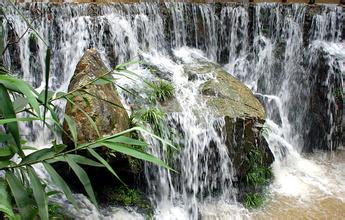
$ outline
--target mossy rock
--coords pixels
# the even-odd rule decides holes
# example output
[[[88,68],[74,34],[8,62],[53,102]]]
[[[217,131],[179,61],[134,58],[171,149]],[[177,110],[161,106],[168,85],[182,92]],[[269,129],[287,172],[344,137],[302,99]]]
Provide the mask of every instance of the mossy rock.
[[[190,63],[185,63],[184,68],[189,80],[202,79],[206,81],[200,87],[200,92],[214,116],[219,117],[223,117],[225,121],[225,125],[223,129],[230,158],[232,159],[233,167],[236,172],[237,180],[242,180],[250,170],[250,164],[247,160],[247,154],[253,150],[257,150],[262,156],[264,167],[269,167],[274,160],[273,155],[262,135],[261,131],[266,117],[265,111],[263,106],[253,94],[249,88],[226,71],[219,65],[211,62],[202,58],[196,58]]]
[[[130,188],[123,186],[115,188],[105,188],[100,192],[98,196],[101,200],[103,205],[110,206],[108,205],[114,206],[129,207],[137,209],[138,212],[141,213],[145,214],[147,216],[152,216],[153,214],[153,208],[150,202],[143,193],[139,190],[134,188]]]
[[[75,104],[67,103],[65,113],[71,117],[75,121],[77,132],[77,139],[80,144],[94,141],[99,138],[97,133],[86,114],[94,121],[98,129],[100,136],[106,136],[116,134],[129,128],[130,122],[128,115],[121,102],[115,86],[111,83],[106,84],[96,83],[89,84],[89,82],[105,74],[109,71],[106,67],[96,49],[88,49],[85,53],[77,65],[75,72],[71,80],[68,88],[68,92],[73,91],[78,88],[83,87],[84,92],[78,92],[72,99]],[[142,163],[134,158],[110,151],[108,148],[102,147],[97,149],[98,153],[107,161],[122,178],[126,183],[131,184],[141,171]],[[90,176],[96,183],[100,180],[111,178],[115,179],[106,168],[85,167]],[[63,142],[71,148],[75,146],[67,135],[63,134]],[[70,134],[67,124],[65,120],[63,126],[65,131]]]

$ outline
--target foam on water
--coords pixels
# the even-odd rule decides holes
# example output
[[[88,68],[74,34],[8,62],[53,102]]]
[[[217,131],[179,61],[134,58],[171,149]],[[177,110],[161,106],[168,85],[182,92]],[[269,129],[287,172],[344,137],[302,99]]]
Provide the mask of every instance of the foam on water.
[[[335,102],[331,80],[335,73],[333,69],[340,69],[341,75],[345,75],[345,49],[341,39],[342,25],[342,6],[322,6],[320,13],[313,15],[310,30],[304,34],[305,19],[307,6],[299,4],[286,5],[272,4],[258,4],[254,6],[226,4],[219,8],[212,4],[160,3],[116,4],[98,5],[97,16],[89,13],[92,8],[87,4],[67,4],[55,5],[38,3],[34,5],[21,4],[27,17],[33,20],[35,8],[39,7],[41,15],[32,23],[53,48],[50,87],[55,90],[66,91],[76,65],[86,49],[96,47],[109,67],[126,61],[140,58],[166,72],[174,85],[176,99],[181,107],[181,112],[168,114],[167,121],[170,127],[181,129],[183,136],[172,140],[183,143],[185,147],[176,158],[175,164],[180,174],[176,177],[167,170],[147,165],[145,174],[150,197],[155,207],[155,219],[233,219],[262,218],[287,216],[294,217],[316,217],[320,214],[335,212],[334,217],[341,217],[340,209],[345,210],[345,164],[343,151],[330,153],[302,154],[302,150],[308,140],[308,105],[306,101],[312,84],[309,79],[313,77],[313,67],[318,61],[320,50],[325,54],[329,68],[324,85],[327,89],[327,104],[330,128],[325,143],[331,150],[337,143],[332,142],[336,129],[334,125],[334,114],[331,109]],[[266,126],[268,131],[267,140],[276,160],[273,165],[274,181],[269,187],[267,205],[259,211],[249,211],[236,202],[236,189],[232,186],[233,172],[222,137],[217,133],[217,126],[222,126],[223,120],[211,117],[196,88],[206,79],[201,78],[192,82],[188,80],[182,64],[190,64],[200,58],[224,63],[226,69],[249,87],[265,105],[267,116]],[[36,46],[30,41],[31,31],[17,45],[5,53],[5,62],[14,72],[37,88],[44,88],[45,46],[38,40]],[[77,212],[62,196],[55,199],[64,206],[67,212],[79,219],[144,219],[142,215],[130,208],[110,207],[98,211],[85,196],[77,194],[76,197],[82,208]],[[42,131],[41,125],[35,123],[23,126],[22,130],[29,141],[36,145],[45,147],[51,137],[47,131]],[[12,28],[20,35],[26,31],[26,24],[11,8],[6,8],[10,22],[6,28]],[[216,150],[222,156],[217,158],[217,172],[206,166],[207,161],[215,159],[208,156],[210,142],[216,143]],[[150,152],[166,160],[166,146],[161,146],[154,140],[146,136],[146,141],[151,144]],[[130,68],[144,79],[156,79],[149,70],[138,64]],[[145,86],[121,76],[118,82],[124,86],[141,89]],[[202,198],[197,193],[209,194],[217,186],[221,191],[219,196]],[[131,100],[120,91],[126,109],[130,112]],[[49,178],[41,168],[37,167],[41,176]],[[57,103],[62,112],[65,103]],[[212,72],[205,77],[213,77]]]

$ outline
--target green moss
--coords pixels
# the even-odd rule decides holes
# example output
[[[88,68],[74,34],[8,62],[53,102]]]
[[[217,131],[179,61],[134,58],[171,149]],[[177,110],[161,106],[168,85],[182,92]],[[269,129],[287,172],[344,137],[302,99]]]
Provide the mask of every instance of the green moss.
[[[113,205],[124,206],[136,207],[137,208],[148,216],[152,216],[153,212],[153,209],[150,203],[145,197],[139,190],[135,189],[128,188],[124,186],[122,186],[114,190],[109,189],[106,193],[106,198],[105,198],[109,203]]]

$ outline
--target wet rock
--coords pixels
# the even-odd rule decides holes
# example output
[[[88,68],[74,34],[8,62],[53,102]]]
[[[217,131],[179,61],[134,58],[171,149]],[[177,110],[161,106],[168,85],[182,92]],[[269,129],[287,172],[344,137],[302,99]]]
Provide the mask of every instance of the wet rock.
[[[307,126],[308,129],[304,132],[305,142],[303,150],[306,152],[311,152],[316,149],[327,150],[334,150],[341,144],[343,137],[343,126],[342,128],[344,107],[343,98],[343,94],[341,70],[339,65],[341,61],[336,60],[329,54],[325,51],[319,49],[313,53],[314,59],[313,65],[311,66],[313,74],[310,77],[310,83],[311,87],[310,92],[306,118],[304,122]]]
[[[73,98],[74,105],[68,103],[66,107],[66,114],[70,116],[76,123],[78,139],[78,143],[86,143],[96,140],[98,136],[85,114],[80,109],[80,108],[93,119],[98,129],[101,136],[116,134],[129,128],[129,118],[126,111],[122,105],[118,94],[113,84],[91,84],[87,85],[90,81],[108,72],[109,71],[101,59],[99,54],[94,48],[86,51],[84,55],[79,62],[69,85],[68,91],[72,91],[79,88],[83,87],[86,92],[81,92]],[[100,148],[98,151],[103,158],[106,159],[123,180],[129,184],[133,183],[136,176],[140,170],[140,162],[130,157],[120,154],[111,152],[105,148]],[[115,178],[105,169],[87,167],[88,174],[95,182],[109,183]],[[65,134],[62,141],[70,147],[74,147],[72,142]],[[68,125],[64,120],[64,129],[68,132]]]
[[[239,180],[244,178],[250,167],[249,161],[246,160],[247,154],[254,149],[258,150],[262,156],[263,162],[267,168],[274,160],[273,155],[269,148],[267,143],[262,135],[262,129],[266,117],[264,108],[259,101],[253,94],[249,88],[228,73],[220,66],[211,62],[196,59],[198,60],[194,63],[186,65],[185,70],[190,80],[194,80],[198,78],[208,79],[201,86],[200,91],[206,100],[207,104],[215,116],[224,118],[225,122],[225,126],[223,132],[225,134],[226,144],[229,151],[229,155],[232,160],[234,169]]]

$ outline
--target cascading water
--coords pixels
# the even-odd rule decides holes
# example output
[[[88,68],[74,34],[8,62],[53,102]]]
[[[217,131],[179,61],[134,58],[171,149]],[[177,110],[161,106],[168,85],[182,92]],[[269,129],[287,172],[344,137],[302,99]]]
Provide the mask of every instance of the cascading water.
[[[175,175],[161,168],[147,167],[151,172],[146,172],[148,182],[152,192],[156,191],[156,196],[153,197],[153,201],[158,203],[158,219],[174,219],[177,217],[169,210],[174,206],[181,209],[182,215],[192,219],[197,219],[199,214],[198,209],[199,203],[202,202],[204,196],[209,196],[217,190],[220,195],[220,199],[229,201],[234,199],[235,193],[232,185],[233,173],[230,159],[227,155],[227,148],[225,145],[225,138],[218,134],[224,125],[224,120],[221,118],[216,118],[210,114],[204,99],[199,94],[199,88],[201,84],[205,82],[205,79],[214,77],[211,72],[193,81],[190,81],[181,64],[176,63],[169,59],[158,59],[158,57],[146,56],[148,62],[153,63],[157,66],[163,66],[168,68],[172,74],[171,78],[175,89],[175,93],[177,104],[181,109],[177,112],[172,113],[168,115],[167,123],[170,128],[180,131],[178,135],[171,141],[182,148],[180,152],[173,159],[172,165],[179,173]],[[186,64],[193,65],[195,58],[207,59],[202,56],[202,52],[198,50],[192,50],[184,47],[174,51],[174,56],[179,60]],[[153,147],[152,149],[154,154],[161,158],[167,158],[168,151],[161,152],[159,145],[152,143]],[[169,129],[166,133],[166,138],[172,140]],[[157,171],[151,171],[157,169],[160,175],[156,175]],[[157,190],[157,188],[165,189],[166,190]]]
[[[85,50],[91,47],[97,48],[109,66],[141,57],[149,63],[166,69],[175,88],[176,101],[181,108],[179,113],[168,114],[166,123],[172,128],[180,130],[183,135],[175,138],[172,142],[185,146],[173,160],[180,174],[176,175],[169,171],[151,166],[146,167],[147,186],[156,209],[155,215],[156,219],[219,219],[240,218],[285,215],[289,212],[275,210],[298,210],[292,208],[298,200],[300,206],[321,207],[310,201],[315,200],[322,204],[327,196],[335,207],[344,208],[345,175],[342,171],[345,162],[337,157],[327,160],[323,154],[305,157],[301,152],[321,148],[333,149],[341,142],[337,138],[341,132],[339,125],[339,103],[335,94],[343,84],[345,51],[341,43],[343,33],[342,6],[319,6],[314,8],[296,4],[289,5],[269,4],[246,5],[228,4],[150,3],[124,4],[63,4],[35,3],[19,5],[53,49],[50,85],[52,89],[66,90],[75,67]],[[220,119],[211,117],[202,99],[198,94],[197,88],[205,79],[201,78],[193,82],[188,81],[181,64],[191,62],[193,56],[205,56],[209,59],[224,64],[224,68],[250,87],[265,106],[269,133],[266,138],[276,158],[273,168],[275,178],[270,187],[270,200],[266,208],[260,212],[249,212],[236,203],[236,190],[232,184],[234,172],[231,168],[231,160],[227,157],[223,138],[218,131],[224,122]],[[30,31],[17,44],[11,45],[5,55],[5,62],[13,71],[36,87],[41,87],[43,80],[45,47]],[[85,208],[81,218],[144,218],[138,214],[109,207],[100,214],[82,195],[77,196]],[[16,32],[20,37],[26,30],[26,24],[9,5],[5,9],[6,19],[2,19],[7,39],[14,40]],[[36,137],[31,140],[43,144],[48,141],[49,135],[43,137],[28,130],[26,135]],[[160,146],[151,149],[152,153],[167,160],[167,150]],[[147,69],[137,65],[134,70],[146,77],[152,77]],[[150,145],[159,146],[156,142],[147,138]],[[326,116],[319,119],[316,112]],[[218,196],[211,196],[216,188]],[[319,208],[309,208],[316,213]],[[314,109],[320,105],[322,110]],[[185,46],[202,50],[191,49]]]

